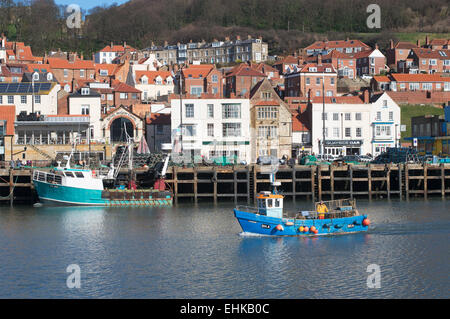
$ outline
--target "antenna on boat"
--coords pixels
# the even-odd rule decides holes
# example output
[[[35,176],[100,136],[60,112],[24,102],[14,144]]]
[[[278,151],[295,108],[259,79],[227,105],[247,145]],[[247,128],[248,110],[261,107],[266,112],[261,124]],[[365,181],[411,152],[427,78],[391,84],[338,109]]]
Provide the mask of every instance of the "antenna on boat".
[[[275,175],[276,173],[274,172],[270,174],[270,180],[272,188],[273,195],[274,194],[278,194],[277,187],[281,186],[281,182],[277,182],[275,179]]]

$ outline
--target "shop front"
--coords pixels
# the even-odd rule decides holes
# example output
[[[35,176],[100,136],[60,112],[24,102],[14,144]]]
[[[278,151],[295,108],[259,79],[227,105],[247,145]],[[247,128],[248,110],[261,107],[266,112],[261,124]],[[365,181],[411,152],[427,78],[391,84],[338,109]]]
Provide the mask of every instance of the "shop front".
[[[325,145],[325,154],[337,156],[358,155],[362,155],[362,150],[363,140],[325,140],[324,147]]]

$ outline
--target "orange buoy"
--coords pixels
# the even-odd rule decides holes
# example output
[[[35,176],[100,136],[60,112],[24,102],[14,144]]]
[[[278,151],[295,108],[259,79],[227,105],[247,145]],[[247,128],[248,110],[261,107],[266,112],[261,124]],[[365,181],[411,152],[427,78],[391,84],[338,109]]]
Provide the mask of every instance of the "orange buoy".
[[[300,231],[298,232],[303,232],[304,231],[304,227],[302,226],[300,226],[298,230]]]
[[[314,233],[316,231],[316,227],[315,226],[311,226],[310,231]]]
[[[286,222],[285,225],[288,226],[292,226],[295,224],[292,222]]]
[[[308,227],[304,227],[304,232],[308,232],[309,230],[309,228]]]
[[[279,224],[279,225],[276,226],[276,230],[281,231],[285,230],[284,229],[283,226]]]
[[[318,230],[316,228],[313,232],[314,234],[318,234]]]
[[[368,218],[364,218],[366,219],[363,219],[362,224],[363,226],[368,227],[370,224],[370,220]]]

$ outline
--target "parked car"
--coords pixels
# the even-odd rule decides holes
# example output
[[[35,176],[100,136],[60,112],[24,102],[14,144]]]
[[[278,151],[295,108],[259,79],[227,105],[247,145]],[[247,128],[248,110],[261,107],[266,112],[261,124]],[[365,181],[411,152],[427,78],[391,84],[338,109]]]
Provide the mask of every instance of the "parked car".
[[[359,156],[359,161],[364,163],[368,163],[372,161],[372,157],[365,155],[359,155],[358,158]]]
[[[333,155],[329,154],[320,154],[316,156],[317,160],[320,161],[333,161],[335,159]]]
[[[273,156],[259,156],[257,159],[257,164],[260,165],[275,165],[280,164],[280,160],[277,157]]]
[[[342,162],[355,164],[359,164],[359,156],[355,155],[347,155],[342,157],[341,157],[335,160],[335,162]]]

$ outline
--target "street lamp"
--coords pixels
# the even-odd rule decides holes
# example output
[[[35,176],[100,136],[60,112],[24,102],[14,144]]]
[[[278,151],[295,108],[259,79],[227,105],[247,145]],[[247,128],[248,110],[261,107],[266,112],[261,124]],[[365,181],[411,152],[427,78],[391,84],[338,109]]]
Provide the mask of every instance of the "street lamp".
[[[325,153],[325,100],[324,83],[324,75],[322,75],[322,89],[323,105],[322,116],[323,126],[322,131],[323,135],[322,146],[322,155],[326,154]]]

